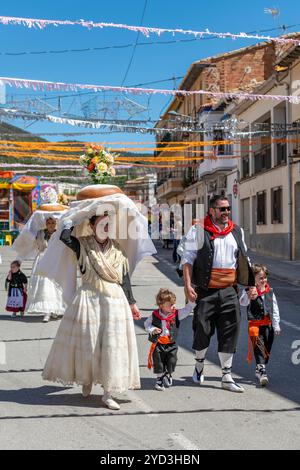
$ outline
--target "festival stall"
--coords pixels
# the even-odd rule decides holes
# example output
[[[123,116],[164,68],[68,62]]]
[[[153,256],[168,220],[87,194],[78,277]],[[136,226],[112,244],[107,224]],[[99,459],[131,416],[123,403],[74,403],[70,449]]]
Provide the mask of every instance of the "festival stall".
[[[40,178],[24,175],[16,175],[12,172],[0,172],[0,231],[2,235],[1,240],[4,236],[5,241],[10,243],[12,239],[24,225],[30,216],[34,211],[40,202]]]

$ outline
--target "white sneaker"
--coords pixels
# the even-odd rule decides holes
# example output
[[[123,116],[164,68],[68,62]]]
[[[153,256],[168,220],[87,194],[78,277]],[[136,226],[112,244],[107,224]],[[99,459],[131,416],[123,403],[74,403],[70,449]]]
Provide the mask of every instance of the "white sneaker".
[[[51,313],[51,318],[55,320],[58,319],[58,314],[55,313]]]
[[[50,314],[46,314],[43,319],[43,321],[44,323],[49,322],[50,318]]]
[[[256,370],[255,375],[261,386],[266,386],[269,384],[269,380],[266,373],[265,367],[261,365],[260,365],[256,367]]]
[[[109,409],[116,410],[120,410],[120,405],[114,400],[110,394],[106,393],[104,393],[104,395],[102,397],[102,401]]]
[[[83,385],[82,388],[82,396],[84,397],[88,397],[91,393],[93,384],[86,384],[88,385]]]
[[[164,382],[164,376],[160,376],[162,377],[158,377],[156,381],[155,386],[154,388],[159,391],[165,391]]]
[[[229,391],[238,393],[242,393],[245,391],[244,388],[236,383],[231,376],[232,375],[226,376],[228,377],[222,379],[221,384],[222,388]]]
[[[262,375],[260,379],[260,385],[263,386],[263,387],[268,385],[269,384],[269,380],[266,374],[262,374]]]
[[[163,378],[163,380],[164,386],[168,388],[172,386],[173,384],[172,376],[170,375],[165,374]]]

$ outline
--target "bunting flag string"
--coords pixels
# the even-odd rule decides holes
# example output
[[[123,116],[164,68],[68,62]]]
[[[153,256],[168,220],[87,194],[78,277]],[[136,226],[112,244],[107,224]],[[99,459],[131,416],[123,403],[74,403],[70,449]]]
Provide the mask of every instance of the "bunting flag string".
[[[207,155],[197,156],[188,156],[160,157],[144,157],[139,155],[132,157],[119,157],[118,160],[120,162],[128,162],[132,161],[147,162],[170,162],[185,161],[187,162],[191,160],[196,161],[196,160],[211,159],[217,160],[224,159],[240,158],[240,155],[230,155],[214,156],[211,154]],[[7,157],[21,158],[40,159],[59,161],[79,161],[78,156],[66,156],[60,157],[56,155],[38,154],[33,154],[24,152],[8,151],[10,152],[4,151],[6,152],[1,152],[1,155]]]
[[[139,32],[146,37],[149,37],[151,33],[160,36],[165,33],[171,34],[174,36],[177,34],[191,35],[196,38],[201,38],[213,36],[217,38],[224,39],[229,38],[234,40],[241,39],[261,40],[269,42],[271,41],[283,44],[300,44],[300,40],[290,37],[274,37],[257,34],[251,34],[243,32],[236,33],[226,32],[214,32],[207,29],[200,31],[180,29],[181,28],[163,28],[144,26],[140,26],[121,24],[110,22],[97,22],[81,19],[76,21],[68,20],[57,20],[41,19],[18,17],[0,16],[0,24],[5,25],[21,25],[30,28],[37,28],[42,30],[48,26],[79,26],[84,27],[90,30],[97,28],[103,29],[108,28],[127,30],[134,32]]]
[[[298,135],[300,131],[299,125],[294,123],[290,125],[283,125],[279,123],[273,123],[267,127],[262,123],[254,123],[255,127],[264,126],[259,130],[243,130],[239,131],[236,127],[239,121],[230,124],[216,123],[213,127],[207,128],[193,126],[193,129],[187,128],[185,124],[180,127],[170,128],[163,128],[143,127],[98,121],[92,121],[63,117],[65,118],[43,114],[25,112],[14,108],[0,108],[0,118],[11,119],[20,119],[32,121],[47,121],[81,127],[88,127],[110,129],[107,131],[94,132],[88,131],[84,132],[52,133],[37,133],[31,135],[37,137],[47,135],[53,135],[76,136],[90,134],[107,134],[119,132],[150,134],[160,137],[167,134],[187,133],[189,135],[215,135],[216,131],[222,132],[226,135],[237,138],[244,138],[256,136],[271,136],[294,135]],[[187,141],[178,141],[178,136],[176,136],[176,141],[171,142],[163,141],[157,141],[157,144],[170,145],[175,144],[186,145]],[[0,132],[0,136],[9,136],[28,137],[28,133],[14,133]],[[108,141],[103,144],[107,145]]]
[[[223,98],[228,99],[237,99],[255,101],[269,100],[272,101],[287,101],[294,104],[300,104],[300,96],[289,95],[257,94],[242,92],[216,92],[204,90],[181,90],[142,88],[118,86],[87,84],[73,84],[61,82],[45,81],[28,79],[4,77],[0,77],[0,82],[11,87],[19,88],[32,89],[36,91],[67,91],[90,90],[95,92],[104,91],[111,91],[121,93],[125,93],[154,95],[158,94],[176,96],[187,96],[204,95],[219,99]],[[110,127],[111,124],[102,122],[86,121],[75,119],[68,119],[50,115],[46,115],[46,119],[52,122],[59,123],[68,123],[74,125],[89,126],[95,128],[105,126]],[[118,124],[113,124],[114,127],[118,127]]]
[[[30,168],[39,169],[50,168],[54,169],[53,168],[61,170],[68,170],[68,169],[76,171],[81,170],[82,172],[82,166],[70,165],[55,165],[55,168],[53,165],[35,164],[30,164]],[[28,164],[14,163],[14,167],[23,168],[28,168]],[[0,163],[0,168],[7,168],[12,166],[12,164],[10,163]]]
[[[211,153],[214,151],[206,150],[195,150],[195,148],[202,147],[213,147],[237,145],[241,147],[248,148],[254,145],[269,145],[273,143],[278,144],[288,144],[286,143],[297,144],[300,142],[300,138],[281,138],[262,137],[258,138],[248,139],[244,141],[240,139],[220,140],[192,141],[182,142],[180,147],[180,142],[170,142],[164,143],[164,146],[159,146],[159,141],[157,147],[153,147],[153,142],[108,142],[116,146],[110,148],[110,151],[115,153],[124,152],[129,152],[133,153],[137,151],[151,152],[151,157],[154,152],[162,153],[175,152],[182,152]],[[38,151],[44,152],[53,151],[60,153],[70,153],[75,152],[79,154],[83,153],[84,142],[77,142],[78,146],[73,146],[76,144],[71,141],[68,147],[65,142],[49,142],[15,141],[0,140],[0,150],[8,151],[12,150],[17,151],[29,152]],[[87,145],[102,145],[107,147],[107,142],[91,142]],[[117,145],[125,145],[129,144],[132,146],[120,147],[118,149]],[[136,147],[136,145],[144,145],[141,147]]]

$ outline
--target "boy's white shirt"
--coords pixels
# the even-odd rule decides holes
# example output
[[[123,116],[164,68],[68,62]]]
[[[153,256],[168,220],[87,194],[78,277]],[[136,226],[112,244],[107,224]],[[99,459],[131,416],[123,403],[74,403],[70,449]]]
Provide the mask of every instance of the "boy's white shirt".
[[[188,302],[184,308],[178,309],[178,317],[179,321],[181,321],[190,315],[191,311],[195,307],[196,303],[194,302]],[[146,320],[144,323],[145,330],[150,334],[158,327],[153,326],[152,323],[152,313]],[[168,336],[170,333],[166,325],[166,321],[162,320],[162,331],[161,335],[164,336]],[[162,317],[166,317],[170,314],[164,314],[159,308],[159,312]]]
[[[279,309],[276,297],[274,291],[273,294],[273,308],[272,325],[274,329],[274,330],[279,331],[280,329],[280,316]],[[245,306],[246,307],[250,304],[250,300],[247,293],[245,289],[244,289],[241,296],[239,300],[241,306]],[[262,297],[263,303],[265,300],[265,295],[260,296]]]

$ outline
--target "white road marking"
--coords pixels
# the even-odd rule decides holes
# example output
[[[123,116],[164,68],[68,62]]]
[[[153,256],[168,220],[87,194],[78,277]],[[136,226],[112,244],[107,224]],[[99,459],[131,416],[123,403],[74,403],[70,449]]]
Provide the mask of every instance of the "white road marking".
[[[2,365],[6,365],[6,346],[5,342],[1,341],[3,342],[0,342],[0,364]]]
[[[188,450],[200,450],[199,447],[192,442],[183,435],[184,434],[178,433],[171,433],[173,434],[169,434],[169,437],[177,444],[182,448]]]
[[[280,322],[285,325],[290,327],[298,331],[300,331],[300,327],[292,323],[285,320],[281,320]]]

